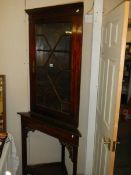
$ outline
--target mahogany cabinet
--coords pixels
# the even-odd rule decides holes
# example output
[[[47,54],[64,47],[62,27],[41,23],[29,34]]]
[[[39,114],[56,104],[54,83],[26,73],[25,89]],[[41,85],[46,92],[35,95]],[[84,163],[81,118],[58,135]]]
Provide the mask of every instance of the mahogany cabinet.
[[[23,112],[25,113],[19,113],[21,117],[22,140],[22,165],[23,175],[43,175],[41,174],[48,175],[68,175],[67,172],[65,164],[65,149],[66,147],[69,152],[70,158],[73,164],[73,175],[77,175],[77,158],[78,154],[79,138],[81,136],[78,130],[76,129],[71,128],[67,126],[56,123],[51,120],[47,120],[47,117],[43,120],[41,120],[41,116],[38,116],[41,114],[36,114],[32,115],[32,114],[28,112]],[[41,164],[31,165],[27,164],[27,142],[28,132],[30,131],[34,131],[36,130],[40,131],[57,139],[58,139],[61,145],[61,158],[60,162],[47,163]],[[44,153],[44,151],[41,152]]]
[[[29,15],[29,38],[30,78],[30,91],[31,111],[43,114],[48,116],[59,121],[64,122],[74,127],[78,126],[79,100],[80,76],[81,59],[82,41],[82,31],[83,11],[83,7],[82,2],[78,4],[65,5],[61,6],[49,7],[40,9],[26,10]]]
[[[83,3],[76,3],[72,4],[62,5],[56,6],[25,10],[29,17],[29,48],[30,82],[30,101],[31,111],[28,113],[18,113],[21,115],[22,133],[22,140],[23,148],[22,146],[23,156],[23,174],[27,166],[26,147],[26,139],[28,131],[33,130],[39,130],[47,134],[59,139],[62,146],[62,164],[64,164],[64,148],[67,147],[71,155],[73,163],[73,175],[76,175],[77,167],[77,153],[80,134],[78,130],[79,116],[79,107],[80,85],[81,60],[82,46],[82,33],[83,11]]]

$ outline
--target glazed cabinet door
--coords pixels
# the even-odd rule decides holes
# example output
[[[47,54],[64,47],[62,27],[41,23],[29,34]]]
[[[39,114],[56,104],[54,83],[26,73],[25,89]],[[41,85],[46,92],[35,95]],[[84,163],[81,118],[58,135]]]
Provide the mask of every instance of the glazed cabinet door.
[[[26,10],[29,15],[29,37],[30,45],[29,43],[30,53],[30,82],[31,104],[31,111],[39,113],[45,115],[49,118],[53,119],[57,121],[66,123],[74,127],[78,126],[79,99],[80,77],[82,39],[82,37],[83,3],[79,3],[75,4],[51,7],[41,8],[43,9]]]

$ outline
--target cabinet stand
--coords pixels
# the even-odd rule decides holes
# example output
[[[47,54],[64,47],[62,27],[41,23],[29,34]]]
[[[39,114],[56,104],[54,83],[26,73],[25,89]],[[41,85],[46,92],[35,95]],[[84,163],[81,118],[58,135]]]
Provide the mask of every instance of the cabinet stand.
[[[76,175],[77,173],[77,163],[78,147],[80,134],[78,130],[64,124],[54,121],[48,117],[39,115],[40,114],[33,114],[29,112],[27,113],[17,113],[21,115],[21,120],[22,140],[22,165],[23,175],[31,174],[32,175],[41,175],[41,173],[44,173],[44,175],[67,175],[67,171],[65,165],[65,149],[66,147],[69,152],[70,158],[73,164],[73,171],[72,175]],[[58,139],[60,141],[61,145],[61,162],[52,163],[46,164],[36,165],[32,166],[27,164],[27,142],[28,132],[30,131],[34,131],[37,130],[54,137]]]

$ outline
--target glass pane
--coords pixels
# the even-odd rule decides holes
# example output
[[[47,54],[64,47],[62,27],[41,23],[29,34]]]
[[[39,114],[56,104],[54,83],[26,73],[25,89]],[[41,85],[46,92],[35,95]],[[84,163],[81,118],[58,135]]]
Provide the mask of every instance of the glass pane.
[[[70,110],[70,73],[71,61],[70,57],[71,39],[71,34],[72,27],[70,23],[49,23],[47,24],[41,24],[43,25],[37,24],[36,27],[36,78],[36,91],[37,89],[36,101],[37,105],[40,105],[45,107],[46,108],[51,109],[62,112],[67,112],[67,114]]]
[[[39,35],[37,36],[36,37],[36,50],[50,50],[50,48],[46,40],[46,37],[45,39],[43,34],[43,36]]]
[[[58,44],[57,45],[55,50],[58,51],[60,50],[63,51],[67,52],[65,51],[69,52],[70,50],[70,37],[72,36],[68,35],[65,35],[61,37]]]
[[[50,52],[37,51],[36,54],[37,59],[36,60],[37,67],[42,66],[44,67],[47,63],[48,61],[49,55],[50,57]]]
[[[56,45],[57,42],[63,38],[63,36],[67,36],[67,38],[66,40],[66,37],[64,37],[66,41],[69,38],[68,36],[70,36],[72,28],[71,30],[71,23],[48,23],[46,24],[37,24],[36,27],[36,36],[40,36],[44,38],[46,41],[44,42],[47,42],[51,50],[51,48],[53,49]],[[67,44],[67,46],[69,45],[70,47],[70,40]]]
[[[48,108],[54,109],[59,111],[60,109],[61,111],[61,104],[59,100],[59,96],[58,98],[53,88],[50,83],[50,80],[48,78],[44,77],[43,78],[43,83],[39,84],[37,84],[37,102],[38,104],[43,106],[43,105]]]

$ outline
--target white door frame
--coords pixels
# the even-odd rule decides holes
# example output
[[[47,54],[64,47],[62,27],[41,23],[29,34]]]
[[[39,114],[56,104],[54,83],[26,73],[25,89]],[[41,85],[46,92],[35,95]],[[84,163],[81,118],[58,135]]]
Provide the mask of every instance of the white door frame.
[[[92,45],[91,64],[91,72],[90,87],[89,106],[88,119],[87,138],[86,160],[86,164],[85,175],[92,175],[93,161],[94,142],[95,130],[96,113],[97,95],[98,80],[99,68],[100,49],[101,41],[101,32],[102,22],[103,4],[103,0],[95,0],[94,3],[93,23],[93,34]]]

